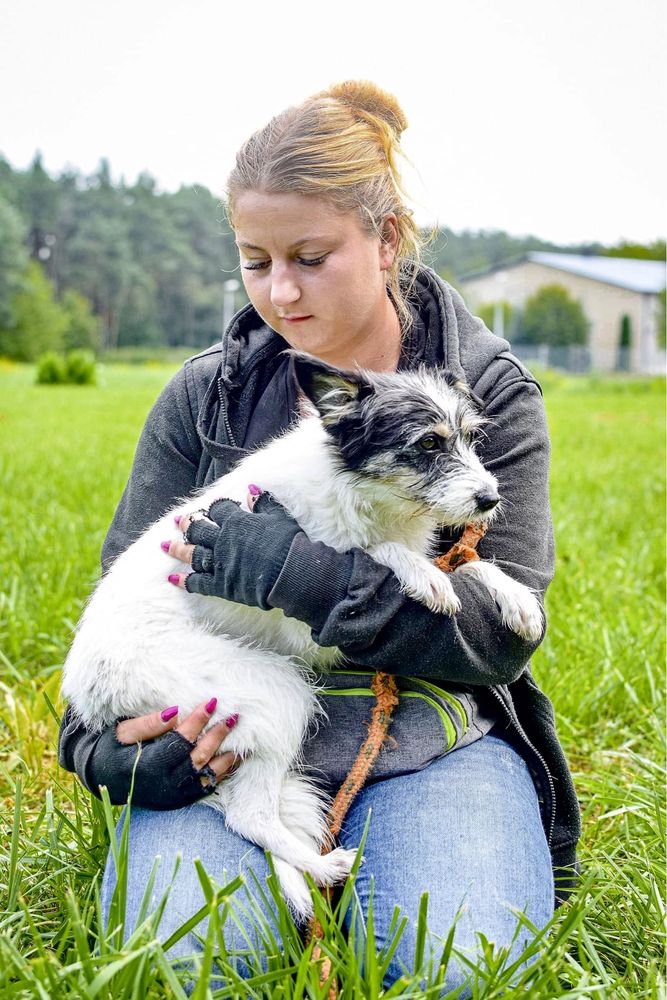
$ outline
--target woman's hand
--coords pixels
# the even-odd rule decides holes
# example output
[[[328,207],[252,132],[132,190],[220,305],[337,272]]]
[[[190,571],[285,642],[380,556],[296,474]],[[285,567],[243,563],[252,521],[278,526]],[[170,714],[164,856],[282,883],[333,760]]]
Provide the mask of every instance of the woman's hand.
[[[217,723],[202,736],[202,732],[216,708],[217,699],[213,698],[207,703],[198,706],[177,726],[178,707],[174,706],[145,716],[123,720],[117,723],[115,733],[118,742],[125,745],[154,741],[170,732],[178,734],[190,744],[189,757],[203,789],[207,792],[211,790],[241,762],[231,750],[216,755],[216,751],[238,720],[238,714]]]
[[[89,734],[88,739],[94,741],[86,755],[83,770],[74,765],[86,787],[99,796],[99,786],[106,786],[112,804],[125,804],[132,788],[132,802],[139,807],[160,810],[179,808],[192,803],[213,792],[219,782],[231,773],[240,762],[231,751],[215,755],[221,743],[235,725],[238,717],[233,715],[201,735],[216,708],[216,699],[212,698],[205,704],[200,704],[179,724],[177,706],[140,717],[120,720],[97,734]]]
[[[299,525],[270,494],[260,492],[257,487],[250,486],[247,499],[247,511],[231,500],[219,500],[213,503],[206,514],[186,515],[178,520],[178,526],[183,532],[183,541],[173,540],[160,543],[163,551],[175,558],[192,566],[192,573],[173,573],[168,576],[169,582],[192,593],[220,597],[233,602],[269,610],[268,597],[279,575],[294,538],[302,532]]]

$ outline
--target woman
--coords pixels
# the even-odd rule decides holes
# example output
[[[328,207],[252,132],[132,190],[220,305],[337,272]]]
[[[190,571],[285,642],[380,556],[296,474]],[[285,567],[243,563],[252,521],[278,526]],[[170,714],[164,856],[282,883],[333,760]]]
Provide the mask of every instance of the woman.
[[[402,200],[396,160],[405,119],[395,100],[369,83],[345,83],[279,115],[243,145],[228,184],[228,208],[250,304],[235,317],[221,344],[191,360],[164,390],[145,424],[128,484],[103,547],[104,567],[177,498],[223,474],[243,454],[289,426],[299,415],[298,395],[284,351],[289,344],[339,366],[386,370],[443,364],[468,382],[490,421],[478,454],[500,481],[505,507],[480,545],[480,553],[543,596],[554,569],[548,498],[548,440],[539,386],[500,340],[468,313],[456,291],[418,263],[419,233]],[[551,705],[534,683],[527,665],[536,645],[503,628],[493,599],[471,579],[452,577],[464,610],[454,617],[436,614],[403,595],[392,573],[358,550],[342,554],[308,540],[282,509],[263,498],[253,513],[238,510],[215,544],[216,560],[235,563],[235,593],[216,583],[219,596],[275,608],[308,623],[318,644],[339,646],[354,666],[425,678],[465,699],[469,711],[467,735],[456,752],[424,760],[422,743],[427,720],[418,717],[402,731],[401,763],[381,770],[355,800],[341,837],[345,846],[357,846],[371,808],[364,862],[356,884],[356,915],[362,931],[372,882],[376,939],[382,942],[397,904],[410,920],[391,967],[390,979],[411,967],[421,892],[429,891],[429,926],[436,938],[445,936],[458,913],[455,946],[475,956],[480,931],[499,946],[511,944],[517,924],[512,908],[525,910],[534,924],[542,927],[553,913],[555,873],[557,902],[573,881],[579,820],[571,779],[554,731]],[[154,896],[170,881],[177,850],[185,855],[165,915],[167,932],[192,914],[201,895],[191,859],[198,856],[218,880],[250,867],[261,880],[268,868],[262,852],[226,830],[220,815],[196,802],[236,764],[229,754],[213,755],[235,718],[199,736],[213,709],[211,700],[176,727],[176,706],[150,717],[122,721],[100,735],[88,734],[66,714],[61,732],[60,759],[94,793],[105,783],[114,802],[126,801],[139,739],[144,747],[135,771],[130,840],[130,885],[144,885],[157,853],[163,857]],[[330,721],[306,747],[306,758],[335,783],[337,734],[354,717],[353,706],[332,698]],[[193,547],[165,538],[164,548],[190,561]],[[171,583],[199,590],[201,575],[177,575]],[[464,968],[452,965],[446,982],[450,989],[464,980]],[[114,882],[110,864],[103,885],[106,905]]]

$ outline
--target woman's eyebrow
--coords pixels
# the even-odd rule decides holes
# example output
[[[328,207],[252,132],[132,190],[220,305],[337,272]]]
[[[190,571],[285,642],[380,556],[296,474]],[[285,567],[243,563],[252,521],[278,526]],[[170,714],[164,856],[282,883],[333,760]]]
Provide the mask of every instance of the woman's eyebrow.
[[[321,242],[326,238],[322,236],[317,235],[315,236],[305,237],[289,245],[288,250],[295,250],[307,243],[312,242]],[[247,242],[246,241],[235,241],[238,248],[257,251],[263,251],[263,248],[257,246]]]

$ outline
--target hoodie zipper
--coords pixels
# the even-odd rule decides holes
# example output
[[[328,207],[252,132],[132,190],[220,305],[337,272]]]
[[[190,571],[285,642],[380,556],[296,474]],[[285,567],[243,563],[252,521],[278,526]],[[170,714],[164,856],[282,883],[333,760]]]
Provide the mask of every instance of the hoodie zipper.
[[[230,444],[234,447],[239,447],[234,436],[229,419],[226,401],[226,397],[223,391],[222,382],[222,378],[219,376],[217,383],[217,390],[225,428]]]
[[[223,381],[224,375],[219,375],[217,381],[217,392],[223,417],[224,424],[230,443],[233,447],[239,447],[232,430],[228,415],[225,392],[223,386]],[[265,360],[266,357],[276,352],[270,345],[266,345],[263,349],[258,351],[244,369],[245,378],[247,379],[254,369]],[[225,372],[225,361],[223,356],[222,367]]]
[[[548,767],[543,757],[530,740],[517,719],[510,711],[502,696],[496,687],[490,687],[489,689],[494,697],[498,700],[502,707],[505,714],[509,719],[511,724],[522,740],[542,766],[543,771],[546,776],[551,798],[550,806],[551,810],[550,820],[547,838],[548,847],[551,847],[553,836],[555,823],[556,803],[556,796],[554,782]]]

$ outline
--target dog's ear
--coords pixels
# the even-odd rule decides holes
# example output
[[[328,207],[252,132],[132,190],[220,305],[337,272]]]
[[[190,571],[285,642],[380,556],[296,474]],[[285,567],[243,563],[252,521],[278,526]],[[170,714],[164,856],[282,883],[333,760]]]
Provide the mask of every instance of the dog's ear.
[[[298,384],[308,399],[313,403],[325,426],[329,427],[353,415],[360,403],[374,391],[372,385],[362,372],[355,372],[339,369],[307,354],[295,352],[291,352],[294,371]]]
[[[450,370],[446,369],[440,369],[439,374],[448,385],[466,397],[477,409],[481,413],[486,409],[483,400],[473,392],[469,385],[456,374]],[[423,369],[427,374],[433,372],[423,365]]]

